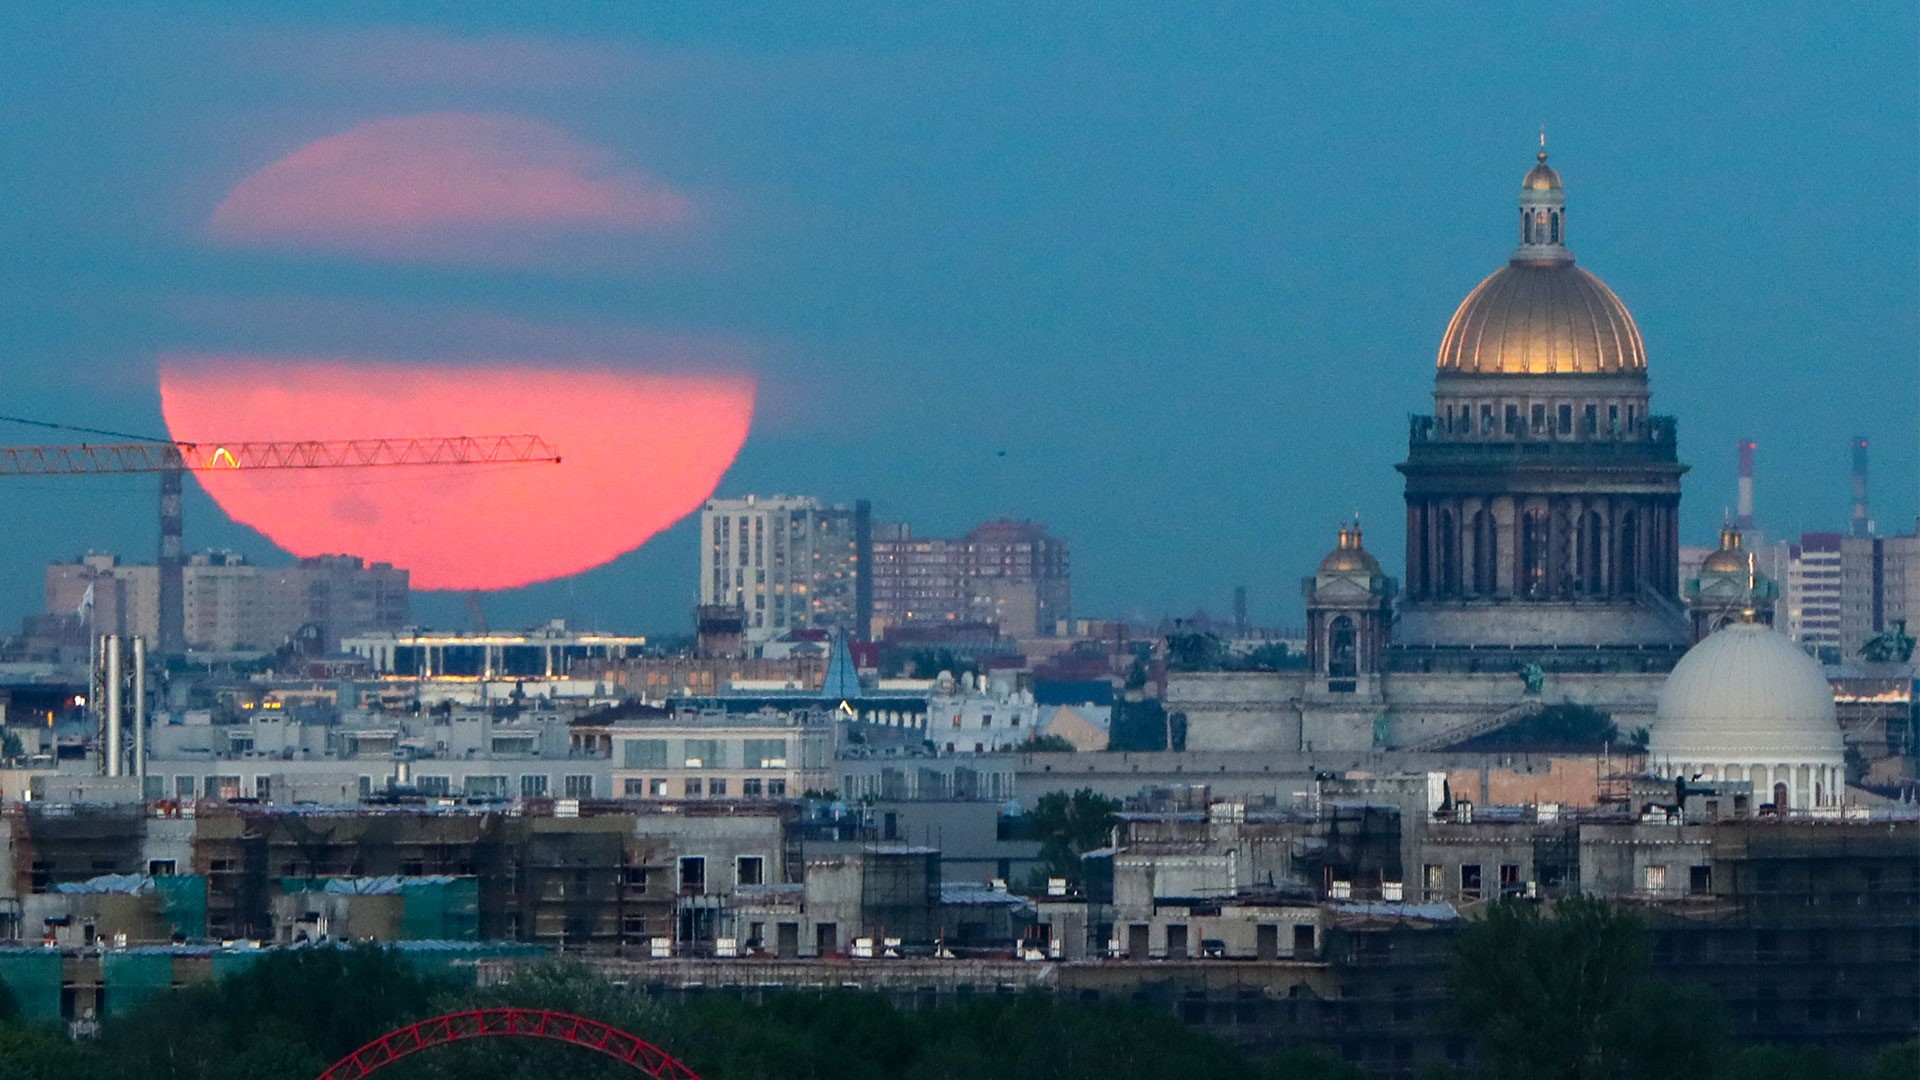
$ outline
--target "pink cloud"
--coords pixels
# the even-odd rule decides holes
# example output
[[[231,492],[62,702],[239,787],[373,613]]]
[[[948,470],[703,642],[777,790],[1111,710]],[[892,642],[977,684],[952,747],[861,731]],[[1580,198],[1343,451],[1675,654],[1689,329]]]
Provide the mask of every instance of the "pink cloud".
[[[696,215],[691,201],[658,180],[614,161],[606,152],[546,124],[504,114],[432,113],[375,120],[307,145],[240,182],[215,209],[208,226],[214,240],[236,246],[321,251],[404,261],[444,261],[517,264],[546,261],[565,253],[570,244],[605,236],[667,230],[690,223]]]

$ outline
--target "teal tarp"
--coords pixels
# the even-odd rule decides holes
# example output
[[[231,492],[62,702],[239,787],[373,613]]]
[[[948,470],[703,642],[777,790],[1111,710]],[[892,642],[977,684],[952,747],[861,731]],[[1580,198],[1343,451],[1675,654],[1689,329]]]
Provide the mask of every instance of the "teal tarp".
[[[130,953],[108,952],[101,956],[106,1016],[123,1016],[151,996],[171,989],[173,982],[173,956],[166,953]]]
[[[61,1021],[62,957],[58,950],[33,951],[22,950],[0,953],[0,983],[4,983],[16,1001],[21,1019],[33,1022]]]

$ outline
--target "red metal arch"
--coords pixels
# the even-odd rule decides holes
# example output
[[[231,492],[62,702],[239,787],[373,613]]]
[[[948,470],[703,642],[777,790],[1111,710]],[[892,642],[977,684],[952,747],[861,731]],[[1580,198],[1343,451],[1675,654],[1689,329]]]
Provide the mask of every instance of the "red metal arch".
[[[700,1080],[694,1072],[660,1049],[623,1030],[584,1017],[546,1010],[513,1008],[490,1008],[451,1013],[404,1026],[373,1040],[324,1071],[317,1080],[359,1080],[409,1055],[445,1044],[488,1037],[514,1037],[551,1039],[587,1048],[624,1063],[655,1080]]]

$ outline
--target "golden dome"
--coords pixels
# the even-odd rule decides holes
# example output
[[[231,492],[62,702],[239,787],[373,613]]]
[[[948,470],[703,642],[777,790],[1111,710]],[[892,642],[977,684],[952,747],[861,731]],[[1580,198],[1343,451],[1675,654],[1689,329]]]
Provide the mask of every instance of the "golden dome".
[[[1338,544],[1319,564],[1319,573],[1357,573],[1378,574],[1382,570],[1377,560],[1363,548],[1360,528],[1356,525],[1340,528]]]
[[[1517,259],[1483,280],[1462,302],[1448,326],[1439,350],[1438,367],[1443,371],[1491,374],[1604,374],[1644,372],[1647,363],[1642,338],[1628,309],[1602,281],[1569,260],[1525,261]]]
[[[1749,554],[1742,548],[1741,534],[1733,525],[1723,527],[1720,548],[1706,557],[1701,566],[1701,573],[1720,573],[1747,574],[1750,570]]]
[[[1537,155],[1537,163],[1526,175],[1523,180],[1523,191],[1543,192],[1563,190],[1561,179],[1556,170],[1546,164],[1547,154],[1543,148]]]

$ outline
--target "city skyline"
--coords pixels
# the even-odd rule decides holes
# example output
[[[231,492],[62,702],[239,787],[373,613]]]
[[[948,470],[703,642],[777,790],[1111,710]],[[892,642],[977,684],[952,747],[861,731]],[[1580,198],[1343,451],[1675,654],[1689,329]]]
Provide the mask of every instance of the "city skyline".
[[[1077,612],[1137,617],[1227,608],[1243,584],[1256,622],[1298,625],[1298,584],[1355,509],[1390,569],[1401,561],[1398,461],[1404,413],[1421,412],[1446,315],[1511,250],[1509,203],[1542,120],[1575,204],[1574,248],[1618,290],[1646,333],[1657,413],[1679,417],[1683,540],[1705,544],[1734,502],[1737,440],[1758,441],[1757,519],[1773,538],[1848,526],[1848,441],[1873,442],[1873,512],[1883,534],[1906,530],[1915,517],[1914,352],[1920,283],[1907,252],[1917,216],[1914,102],[1883,87],[1913,84],[1908,9],[1842,15],[1570,16],[1556,47],[1513,51],[1485,13],[1423,21],[1376,12],[1118,28],[1060,17],[996,35],[989,20],[695,19],[659,25],[482,15],[430,26],[425,7],[383,25],[292,11],[270,26],[221,26],[156,11],[19,18],[9,58],[29,86],[7,140],[12,331],[0,360],[15,377],[7,412],[121,430],[161,430],[152,372],[162,357],[234,352],[297,359],[380,358],[418,365],[523,359],[652,374],[728,373],[756,382],[753,428],[714,497],[783,491],[874,503],[874,513],[941,536],[996,517],[1034,519],[1075,545]],[[302,148],[394,117],[501,115],[540,125],[560,159],[585,146],[614,209],[559,221],[635,239],[616,252],[563,235],[524,254],[457,236],[416,258],[320,220],[316,234],[261,229],[236,194]],[[41,567],[91,547],[142,560],[152,548],[149,480],[17,482],[5,516],[17,553],[0,567],[7,621],[36,608]],[[617,629],[676,630],[692,608],[697,520],[689,516],[641,549],[595,571],[485,599],[497,624],[531,623],[555,613]],[[188,546],[272,550],[191,489]],[[464,596],[421,597],[422,621],[457,623]],[[554,227],[551,206],[521,210],[510,231]],[[106,67],[119,77],[83,88],[67,74]],[[9,427],[12,442],[56,441]]]

